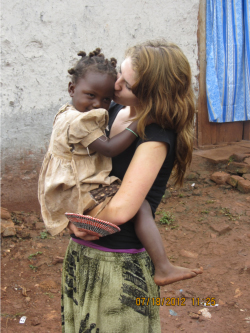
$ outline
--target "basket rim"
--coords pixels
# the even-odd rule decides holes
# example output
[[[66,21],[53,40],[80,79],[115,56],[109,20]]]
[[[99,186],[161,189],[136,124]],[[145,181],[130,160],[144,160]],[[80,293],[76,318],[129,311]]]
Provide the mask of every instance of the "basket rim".
[[[101,224],[103,224],[103,226],[108,226],[115,229],[115,230],[120,231],[120,228],[116,225],[110,222],[96,218],[92,217],[93,216],[79,214],[75,213],[70,213],[66,212],[65,215],[68,219],[68,217],[72,217],[77,218],[77,217],[83,219],[86,224],[88,220],[90,221],[97,222]],[[80,221],[79,223],[81,223]]]

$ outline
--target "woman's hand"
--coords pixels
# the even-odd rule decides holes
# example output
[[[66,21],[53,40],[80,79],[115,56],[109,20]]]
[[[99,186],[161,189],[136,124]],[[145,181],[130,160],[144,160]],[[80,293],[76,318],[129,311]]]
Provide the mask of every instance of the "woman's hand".
[[[82,239],[86,241],[90,241],[97,240],[100,238],[97,236],[95,236],[88,234],[88,232],[79,231],[77,227],[71,222],[70,221],[67,227],[69,229],[69,233],[72,234],[72,233],[77,237]]]

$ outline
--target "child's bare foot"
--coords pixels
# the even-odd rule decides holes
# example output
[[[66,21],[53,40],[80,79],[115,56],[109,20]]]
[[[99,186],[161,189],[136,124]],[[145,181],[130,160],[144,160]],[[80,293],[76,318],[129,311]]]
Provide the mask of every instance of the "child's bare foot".
[[[171,264],[170,263],[165,271],[163,270],[157,269],[157,266],[155,272],[154,281],[158,286],[162,286],[176,282],[182,280],[193,278],[197,276],[198,274],[202,274],[203,272],[203,268],[190,269],[185,267],[175,266]]]

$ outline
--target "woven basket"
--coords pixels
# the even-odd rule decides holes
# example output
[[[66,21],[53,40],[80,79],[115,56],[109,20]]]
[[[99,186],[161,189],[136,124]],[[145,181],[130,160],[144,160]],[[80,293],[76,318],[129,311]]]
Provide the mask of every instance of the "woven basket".
[[[87,215],[83,215],[72,213],[65,213],[65,215],[69,220],[71,222],[77,227],[79,231],[85,231],[92,235],[102,237],[118,232],[120,229],[119,227],[109,222],[95,218],[92,217]]]

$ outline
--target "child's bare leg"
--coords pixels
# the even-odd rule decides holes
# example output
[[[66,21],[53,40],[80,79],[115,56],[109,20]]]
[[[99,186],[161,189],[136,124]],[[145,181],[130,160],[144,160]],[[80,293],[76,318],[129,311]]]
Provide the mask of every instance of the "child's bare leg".
[[[190,269],[182,267],[172,265],[166,255],[163,245],[162,241],[161,236],[158,229],[152,216],[152,212],[150,206],[145,199],[143,204],[135,217],[135,230],[138,237],[141,242],[147,251],[152,260],[155,267],[155,273],[154,280],[156,284],[160,286],[170,284],[177,281],[192,278],[202,273],[202,269]]]

